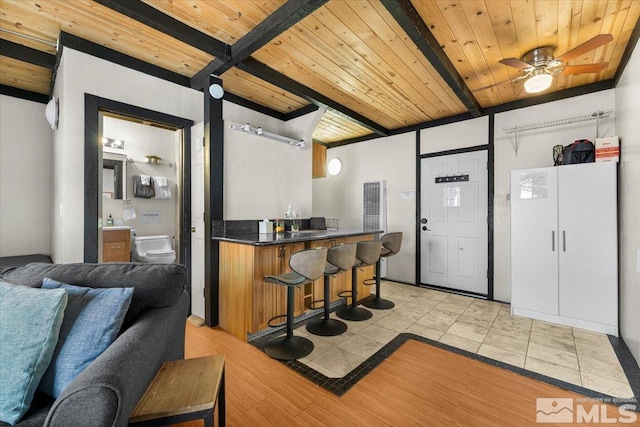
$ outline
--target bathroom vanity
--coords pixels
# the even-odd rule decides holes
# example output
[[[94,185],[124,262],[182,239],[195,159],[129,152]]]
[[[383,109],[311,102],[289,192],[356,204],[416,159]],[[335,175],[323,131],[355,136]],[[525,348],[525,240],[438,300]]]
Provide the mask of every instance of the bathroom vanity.
[[[306,249],[320,247],[329,247],[344,243],[354,243],[359,241],[372,240],[379,232],[357,230],[321,231],[304,230],[298,233],[267,234],[251,233],[227,233],[212,237],[219,242],[219,326],[239,338],[246,342],[251,335],[267,329],[269,320],[286,312],[286,287],[264,282],[263,277],[269,275],[277,275],[291,271],[288,261],[293,253]],[[309,311],[311,302],[323,299],[323,277],[316,281],[296,288],[294,314],[297,318]],[[340,300],[338,293],[351,289],[352,272],[348,271],[331,277],[331,303]],[[374,276],[374,266],[358,269],[358,301],[370,295],[369,286],[363,285],[363,281]]]
[[[131,250],[130,227],[116,227],[105,227],[102,229],[103,237],[103,249],[102,254],[103,262],[130,262]]]

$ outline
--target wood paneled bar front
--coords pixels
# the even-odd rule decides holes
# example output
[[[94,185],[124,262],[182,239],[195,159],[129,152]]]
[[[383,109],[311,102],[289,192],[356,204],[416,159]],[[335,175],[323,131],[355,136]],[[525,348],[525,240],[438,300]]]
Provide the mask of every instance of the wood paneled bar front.
[[[252,233],[227,233],[211,237],[219,242],[219,326],[247,343],[250,336],[266,329],[270,319],[286,313],[286,287],[264,282],[263,278],[268,275],[278,275],[290,271],[289,260],[293,253],[309,248],[326,247],[361,241],[373,240],[381,231],[360,231],[356,230],[322,231],[304,230],[299,233],[285,233],[277,235]],[[295,288],[295,304],[294,313],[297,318],[307,312],[312,301],[323,299],[323,278],[312,283]],[[348,271],[331,277],[331,303],[339,300],[338,292],[351,289],[352,272]],[[374,274],[374,266],[358,269],[358,300],[369,296],[369,287],[363,284],[364,280],[372,278]]]

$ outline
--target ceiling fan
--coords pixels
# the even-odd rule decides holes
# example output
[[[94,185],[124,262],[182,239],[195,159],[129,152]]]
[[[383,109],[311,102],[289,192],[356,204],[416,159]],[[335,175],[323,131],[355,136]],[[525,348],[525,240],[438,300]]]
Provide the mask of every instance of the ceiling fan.
[[[551,46],[539,47],[528,52],[521,59],[515,58],[506,58],[499,61],[501,64],[520,69],[525,74],[510,80],[504,81],[476,89],[472,92],[485,90],[509,81],[514,83],[524,80],[524,90],[528,93],[536,93],[541,92],[549,88],[553,80],[553,76],[561,74],[572,74],[595,73],[607,68],[608,62],[597,63],[568,66],[566,63],[587,52],[597,48],[613,40],[613,36],[609,34],[600,34],[581,44],[556,58],[553,55],[555,48]]]

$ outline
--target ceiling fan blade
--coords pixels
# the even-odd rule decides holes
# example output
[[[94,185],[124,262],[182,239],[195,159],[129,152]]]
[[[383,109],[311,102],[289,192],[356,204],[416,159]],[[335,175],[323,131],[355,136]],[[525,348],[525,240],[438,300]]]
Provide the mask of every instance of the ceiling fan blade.
[[[567,62],[583,54],[599,47],[613,40],[613,36],[610,34],[600,34],[581,44],[560,56],[554,59],[557,61]]]
[[[600,62],[602,63],[589,64],[585,64],[565,67],[559,74],[574,74],[591,73],[595,73],[606,69],[609,64],[608,62]]]
[[[532,67],[531,65],[519,59],[515,58],[506,58],[499,61],[501,64],[516,68],[521,70],[525,70]]]

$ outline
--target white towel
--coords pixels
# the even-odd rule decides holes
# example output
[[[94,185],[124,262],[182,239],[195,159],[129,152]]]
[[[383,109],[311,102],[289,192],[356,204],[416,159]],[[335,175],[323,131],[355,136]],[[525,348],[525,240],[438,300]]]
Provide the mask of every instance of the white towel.
[[[147,175],[140,175],[141,179],[141,184],[144,185],[150,185],[150,179],[151,177]]]
[[[171,192],[168,179],[164,177],[154,177],[153,182],[154,186],[155,198],[158,199],[166,199],[171,198]],[[165,186],[160,186],[159,180],[165,180],[166,184]]]
[[[156,176],[158,177],[154,177],[154,181],[157,182],[159,187],[167,187],[168,185],[168,180],[166,177]]]

